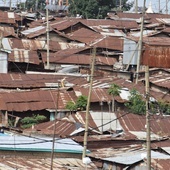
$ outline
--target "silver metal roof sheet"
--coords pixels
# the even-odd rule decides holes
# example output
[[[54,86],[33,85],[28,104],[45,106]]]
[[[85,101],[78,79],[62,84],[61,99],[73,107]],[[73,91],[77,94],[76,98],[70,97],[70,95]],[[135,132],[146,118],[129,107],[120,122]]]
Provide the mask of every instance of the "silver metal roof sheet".
[[[27,35],[34,32],[41,30],[45,28],[45,26],[39,26],[37,27],[31,28],[27,30],[25,30],[21,32],[22,34]]]
[[[52,149],[52,138],[43,138],[38,137],[38,138],[22,136],[12,135],[8,135],[10,136],[0,136],[0,150],[11,150],[30,151],[45,151],[50,152]],[[54,151],[57,152],[63,152],[76,153],[80,153],[83,151],[83,147],[77,143],[72,140],[73,139],[69,139],[65,138],[67,139],[56,139],[54,148],[55,147]]]
[[[144,159],[145,157],[146,159],[146,151],[142,150],[144,151],[136,150],[138,151],[126,152],[122,152],[121,154],[117,155],[113,156],[115,157],[104,158],[103,160],[105,160],[118,163],[126,165],[130,165],[140,161]],[[162,153],[151,151],[151,158],[154,159],[170,159],[170,156],[168,155],[166,155]]]

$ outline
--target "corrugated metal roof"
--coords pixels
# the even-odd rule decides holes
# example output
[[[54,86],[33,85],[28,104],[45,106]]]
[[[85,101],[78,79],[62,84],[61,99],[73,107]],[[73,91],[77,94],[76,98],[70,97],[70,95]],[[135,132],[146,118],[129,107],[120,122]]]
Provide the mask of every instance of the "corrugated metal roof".
[[[47,91],[40,90],[36,90],[34,91],[28,91],[8,92],[0,92],[0,97],[2,102],[0,104],[0,108],[1,110],[16,111],[21,112],[31,110],[31,111],[38,110],[51,109],[55,110],[56,109],[56,105],[58,93],[58,90],[45,90]],[[68,101],[72,101],[74,102],[77,98],[73,92],[65,91],[61,91],[60,89],[59,94],[59,98],[58,109],[65,110],[65,107]]]
[[[141,131],[145,132],[146,130],[145,126],[146,124],[146,119],[145,115],[129,114],[127,114],[120,118],[119,119],[120,123],[124,131],[137,131],[135,132]],[[168,127],[169,127],[170,121],[170,116],[152,115],[150,117],[151,133],[161,136],[169,136],[170,134]],[[118,113],[118,117],[119,117],[124,113]]]
[[[13,49],[12,51],[13,52],[9,54],[9,56],[8,61],[15,62],[26,63],[30,63],[39,65],[40,61],[39,59],[36,51],[24,50],[20,49],[22,50],[17,49]]]
[[[52,83],[56,83],[56,86],[54,87],[58,88],[58,81],[61,81],[66,76],[65,83],[67,86],[67,82],[76,85],[78,84],[81,85],[88,82],[87,81],[86,79],[82,77],[78,77],[66,75],[57,75],[52,73],[50,74],[34,73],[36,74],[25,74],[13,73],[5,74],[1,73],[0,76],[0,87],[3,88],[9,88],[14,89],[18,88],[19,89],[36,88],[50,88]]]
[[[2,33],[3,37],[5,37],[12,36],[17,37],[16,33],[15,32],[14,27],[12,27],[2,26],[4,27],[0,26],[0,30]]]
[[[28,131],[34,133],[34,132],[36,133],[48,135],[53,135],[54,133],[54,126],[56,127],[55,132],[56,135],[62,137],[66,137],[70,136],[70,134],[76,130],[76,125],[75,123],[64,119],[63,120],[57,119],[59,120],[56,120],[35,125],[33,129],[29,129],[25,131],[28,132]]]
[[[126,152],[122,152],[119,156],[119,154],[116,155],[115,153],[114,157],[105,158],[102,160],[105,160],[121,164],[127,165],[131,165],[138,162],[143,160],[143,156],[142,158],[143,155],[146,157],[147,152],[143,150],[139,151],[141,150],[137,150],[137,151]],[[169,160],[170,162],[170,157],[169,155],[165,155],[165,154],[152,151],[151,152],[151,158],[154,159],[160,159]]]
[[[0,11],[0,23],[11,24],[16,24],[16,20],[21,20],[21,17],[15,13],[13,12]]]
[[[96,32],[86,28],[82,28],[78,29],[79,30],[73,32],[73,33],[68,34],[69,37],[77,41],[82,42],[88,44],[90,44],[96,41],[97,40],[102,39],[104,36],[99,33]]]
[[[141,60],[141,64],[146,65],[148,65],[150,67],[169,68],[170,66],[170,49],[168,45],[170,42],[170,41],[166,41],[166,39],[161,39],[161,40],[159,45],[158,42],[152,42],[151,44],[149,42],[149,45],[151,45],[152,46],[146,46],[145,49],[145,50],[142,56]]]
[[[37,159],[39,158],[23,158],[19,157],[15,158],[11,158],[5,157],[7,158],[0,159],[0,166],[1,170],[11,170],[22,169],[29,170],[27,169],[36,170],[49,170],[51,167],[51,158]],[[92,162],[86,166],[82,161],[81,159],[71,158],[54,158],[53,161],[53,169],[58,170],[69,170],[67,169],[74,170],[83,170],[86,168],[89,170],[95,170],[99,169],[93,164],[95,163]]]
[[[166,73],[160,73],[156,75],[150,75],[149,78],[150,83],[151,83],[157,86],[166,88],[170,89],[170,74]]]
[[[170,160],[166,160],[165,158],[165,160],[160,158],[161,159],[152,159],[151,162],[151,166],[155,169],[164,170],[169,169],[170,165]]]
[[[108,37],[110,36],[106,37],[100,40],[95,43],[92,44],[95,45],[97,47],[108,49],[123,51],[123,39],[116,37]]]
[[[35,151],[42,152],[51,152],[52,150],[52,143],[53,139],[49,137],[30,137],[14,135],[10,135],[8,136],[0,136],[0,148],[1,152],[3,150],[10,151],[8,150],[17,151],[28,151],[37,152]],[[71,139],[67,138],[63,139],[59,139],[55,138],[54,147],[54,152],[63,153],[82,153],[83,149],[83,147]]]
[[[64,56],[60,55],[60,53],[56,52],[58,53],[53,54],[52,52],[50,55],[50,63],[63,64],[67,64],[71,65],[69,64],[83,65],[87,65],[91,64],[91,60],[92,56],[87,54],[68,54],[67,57],[65,53]],[[112,58],[110,57],[97,55],[96,58],[96,65],[104,65],[113,66],[117,60],[114,58]],[[45,63],[47,61],[46,52],[41,52],[42,58]]]
[[[122,29],[127,29],[136,28],[138,27],[138,23],[137,25],[136,21],[129,21],[125,20],[121,21],[123,20],[119,21],[111,20],[103,19],[97,20],[99,19],[85,19],[80,21],[82,22],[82,23],[93,28],[93,26],[106,26],[111,28]]]

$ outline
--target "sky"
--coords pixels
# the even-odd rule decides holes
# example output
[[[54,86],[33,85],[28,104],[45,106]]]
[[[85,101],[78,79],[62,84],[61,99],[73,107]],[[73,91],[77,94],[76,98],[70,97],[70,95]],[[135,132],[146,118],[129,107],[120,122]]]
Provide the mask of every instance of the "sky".
[[[158,13],[159,9],[159,1],[160,1],[160,8],[164,14],[166,10],[166,1],[169,1],[168,6],[168,12],[170,15],[170,1],[168,0],[150,0],[146,0],[146,6],[147,8],[150,2],[152,3],[152,8],[155,13]],[[138,6],[142,6],[141,7],[143,6],[143,2],[145,1],[141,0],[138,0]],[[130,0],[128,1],[132,1],[134,0]]]

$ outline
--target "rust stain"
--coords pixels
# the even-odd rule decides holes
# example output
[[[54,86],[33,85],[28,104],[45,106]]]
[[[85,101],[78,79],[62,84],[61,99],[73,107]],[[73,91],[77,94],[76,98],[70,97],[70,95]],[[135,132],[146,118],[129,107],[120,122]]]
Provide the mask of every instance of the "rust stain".
[[[170,47],[166,46],[146,46],[145,50],[142,57],[141,64],[150,66],[151,67],[168,68],[170,68]]]

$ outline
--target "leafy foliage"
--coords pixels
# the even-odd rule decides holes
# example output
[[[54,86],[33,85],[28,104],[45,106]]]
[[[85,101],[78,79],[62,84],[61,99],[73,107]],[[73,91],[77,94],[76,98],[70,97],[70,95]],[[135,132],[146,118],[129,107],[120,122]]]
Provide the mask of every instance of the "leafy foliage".
[[[160,101],[158,103],[158,108],[160,113],[167,115],[170,115],[170,104],[169,103],[165,103]]]
[[[31,126],[45,121],[46,119],[46,117],[42,115],[37,114],[39,115],[35,115],[32,117],[26,117],[21,120],[22,126],[22,128],[27,128],[31,127]]]
[[[112,84],[108,90],[108,93],[114,97],[117,96],[119,96],[120,92],[120,88],[121,90],[120,86],[116,85],[117,84]]]
[[[132,113],[139,114],[145,114],[146,111],[145,102],[142,97],[137,90],[133,89],[130,91],[130,93],[129,102],[127,103],[125,103],[125,105]]]
[[[112,102],[113,110],[111,111],[115,111],[116,109],[115,101],[114,97],[121,95],[120,94],[120,88],[121,90],[120,86],[116,85],[117,84],[112,84],[108,90],[109,95],[112,95],[113,99]]]
[[[107,16],[107,12],[114,8],[117,8],[117,5],[120,5],[114,0],[69,0],[69,12],[70,12],[72,16],[76,16],[77,14],[82,15],[83,18],[105,18]],[[127,3],[128,0],[122,0],[122,9],[124,10],[128,10],[132,7],[133,3]]]
[[[82,96],[79,96],[76,102],[76,106],[77,110],[80,109],[81,110],[85,110],[87,105],[87,96],[80,95]]]
[[[66,104],[66,109],[68,109],[70,111],[76,110],[76,104],[75,106],[74,102],[70,101]]]
[[[71,101],[69,101],[66,105],[66,109],[71,110],[69,111],[78,110],[85,110],[87,105],[87,97],[82,95],[77,98],[79,99],[77,99],[75,104]]]

